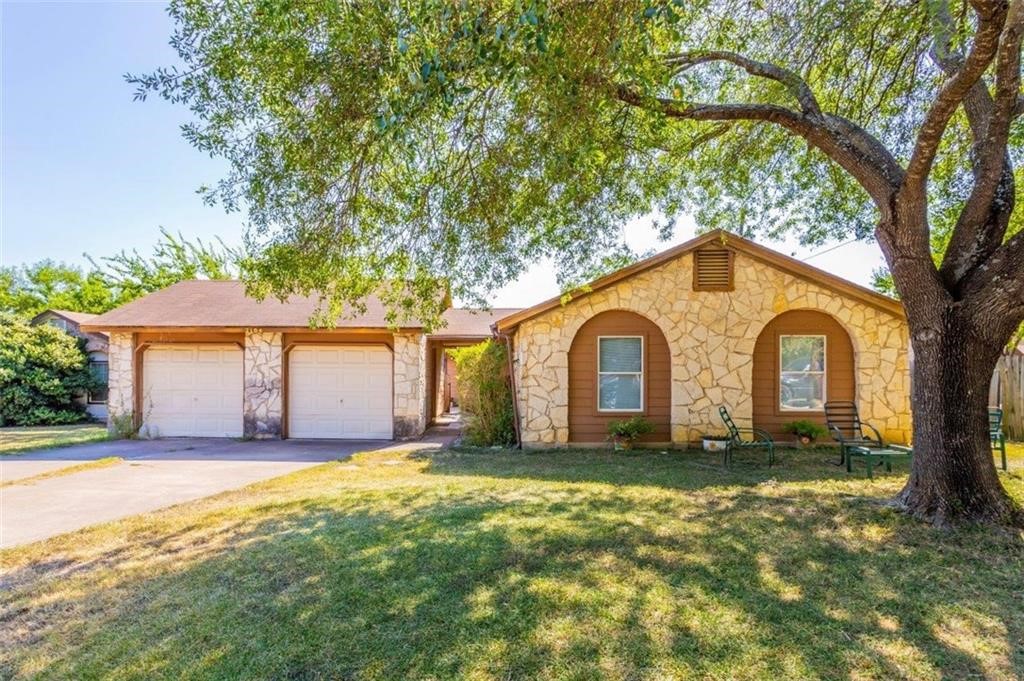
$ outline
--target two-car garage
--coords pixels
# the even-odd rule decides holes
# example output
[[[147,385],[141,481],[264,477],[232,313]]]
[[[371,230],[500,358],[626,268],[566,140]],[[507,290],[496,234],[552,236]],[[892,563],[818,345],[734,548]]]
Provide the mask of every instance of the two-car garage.
[[[285,354],[284,391],[286,434],[289,438],[346,439],[391,439],[393,435],[393,365],[391,348],[382,344],[325,344],[290,346]],[[197,343],[150,344],[142,354],[143,389],[140,406],[143,424],[148,435],[156,437],[239,437],[243,436],[244,354],[239,344]]]

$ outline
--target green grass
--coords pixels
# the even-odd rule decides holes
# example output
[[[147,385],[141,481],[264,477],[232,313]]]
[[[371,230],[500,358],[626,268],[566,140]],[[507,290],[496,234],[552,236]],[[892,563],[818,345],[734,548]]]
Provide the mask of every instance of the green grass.
[[[113,466],[124,462],[121,457],[112,456],[93,460],[56,469],[31,476],[17,479],[0,481],[0,488],[15,485],[30,485],[43,480],[69,475],[85,471]]]
[[[74,425],[27,427],[8,427],[0,428],[0,455],[18,454],[37,449],[59,447],[105,440],[109,438],[105,425],[87,424],[76,424]]]
[[[1008,470],[1013,471],[1019,469],[1024,469],[1024,443],[1018,442],[1007,442],[1007,448]]]
[[[618,454],[606,451],[505,452],[484,450],[408,455],[386,452],[366,454],[207,499],[0,553],[5,572],[0,598],[0,677],[152,679],[156,678],[375,679],[541,679],[1018,678],[1024,675],[1024,535],[975,527],[944,532],[916,523],[884,505],[906,477],[897,472],[868,481],[825,463],[834,453],[782,451],[782,464],[771,471],[746,460],[725,471],[708,455],[689,452]],[[1000,474],[1011,494],[1024,502],[1024,478]]]

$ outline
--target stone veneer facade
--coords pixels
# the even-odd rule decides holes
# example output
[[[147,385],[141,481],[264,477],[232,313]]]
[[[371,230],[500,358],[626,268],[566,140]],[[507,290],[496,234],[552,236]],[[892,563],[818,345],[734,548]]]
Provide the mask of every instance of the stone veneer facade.
[[[762,329],[774,317],[789,310],[810,309],[831,314],[848,332],[854,347],[857,402],[863,419],[879,426],[885,438],[894,442],[908,442],[911,434],[908,326],[903,319],[806,279],[798,278],[739,252],[734,255],[734,290],[729,292],[693,291],[692,251],[523,322],[515,332],[515,368],[523,446],[568,443],[568,350],[577,331],[590,317],[607,310],[628,310],[647,317],[659,327],[668,341],[672,358],[671,417],[672,442],[679,444],[697,441],[702,433],[724,433],[717,408],[726,405],[741,428],[752,425],[752,374],[754,345]]]
[[[244,436],[257,439],[268,439],[279,438],[282,433],[282,333],[247,328],[245,336],[244,363],[243,428]]]
[[[133,333],[114,332],[109,334],[108,351],[108,431],[117,434],[119,421],[127,429],[131,423],[124,423],[124,420],[133,418],[134,406],[134,337]]]
[[[394,437],[401,438],[417,436],[423,433],[426,427],[427,397],[427,377],[426,336],[418,332],[411,333],[395,333],[394,338],[393,358],[394,366],[393,388],[394,394]]]

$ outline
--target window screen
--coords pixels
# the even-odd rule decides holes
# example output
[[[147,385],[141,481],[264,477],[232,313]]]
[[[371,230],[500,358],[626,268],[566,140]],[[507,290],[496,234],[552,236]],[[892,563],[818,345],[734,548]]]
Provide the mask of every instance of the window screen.
[[[600,411],[639,411],[643,409],[642,391],[643,375],[643,346],[642,337],[600,337],[598,341],[598,390],[599,394],[598,407]]]

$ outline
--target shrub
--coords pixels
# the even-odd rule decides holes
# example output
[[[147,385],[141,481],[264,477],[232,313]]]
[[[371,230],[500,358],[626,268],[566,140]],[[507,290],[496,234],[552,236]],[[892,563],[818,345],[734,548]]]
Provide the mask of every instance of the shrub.
[[[651,433],[654,429],[652,424],[648,420],[638,415],[631,418],[622,420],[612,421],[608,424],[608,432],[610,437],[631,441],[643,435]]]
[[[516,442],[512,394],[507,375],[507,354],[504,345],[488,340],[476,345],[449,350],[448,354],[456,361],[461,409],[467,414],[463,438],[466,443],[475,446],[511,446]]]
[[[85,405],[74,401],[75,397],[89,390],[99,388],[100,384],[88,369],[87,358],[82,342],[59,329],[48,325],[32,326],[25,321],[9,315],[0,315],[0,425],[13,425],[22,426],[67,424],[86,419]]]
[[[795,434],[799,437],[805,437],[813,441],[820,437],[825,436],[828,432],[826,428],[810,420],[803,419],[785,423],[782,428],[784,432]]]

